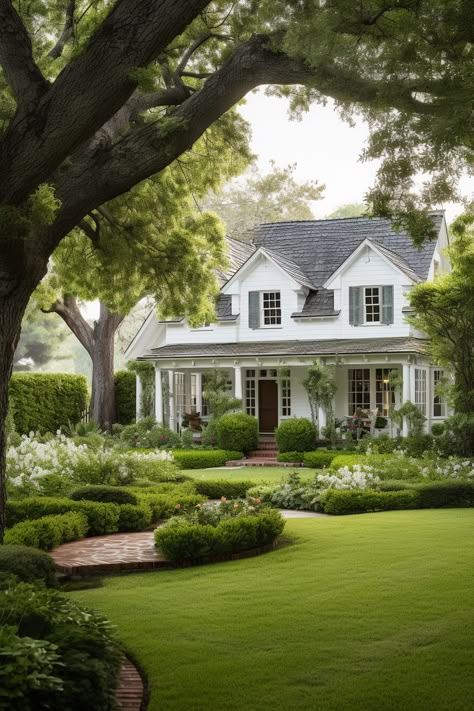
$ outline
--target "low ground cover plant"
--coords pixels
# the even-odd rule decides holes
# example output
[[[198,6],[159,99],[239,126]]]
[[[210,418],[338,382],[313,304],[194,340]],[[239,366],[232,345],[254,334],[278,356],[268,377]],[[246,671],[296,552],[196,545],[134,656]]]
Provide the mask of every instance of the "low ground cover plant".
[[[337,450],[329,450],[320,449],[313,451],[304,453],[303,458],[304,467],[320,469],[321,468],[329,467],[335,458],[340,456]]]
[[[289,452],[280,452],[277,456],[277,461],[279,462],[292,463],[296,463],[303,462],[304,452],[291,451]]]
[[[2,612],[0,631],[1,662],[0,667],[0,707],[14,711],[48,708],[52,711],[62,711],[66,709],[87,709],[91,711],[116,711],[115,695],[122,658],[122,650],[111,625],[101,614],[84,608],[51,589],[11,580],[0,592],[0,608]]]
[[[258,499],[246,501],[232,500],[228,501],[224,498],[219,505],[210,504],[197,506],[192,513],[171,521],[155,531],[155,543],[171,562],[178,564],[225,558],[235,553],[268,545],[274,542],[283,530],[285,523],[279,512],[263,507]]]
[[[291,472],[288,477],[287,480],[277,485],[261,485],[253,487],[247,491],[247,495],[250,499],[257,498],[264,504],[275,508],[297,510],[310,510],[315,511],[319,510],[320,488],[316,478],[308,482],[301,479],[300,475],[296,472]]]

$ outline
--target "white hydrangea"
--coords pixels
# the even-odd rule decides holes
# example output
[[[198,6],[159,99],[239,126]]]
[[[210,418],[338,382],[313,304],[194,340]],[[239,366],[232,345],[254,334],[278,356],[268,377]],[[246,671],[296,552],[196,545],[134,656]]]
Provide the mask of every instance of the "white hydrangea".
[[[339,468],[336,473],[324,475],[322,474],[317,476],[317,480],[321,488],[325,490],[330,488],[339,489],[363,489],[375,487],[380,481],[379,477],[373,473],[373,468],[368,466],[363,466],[355,464],[350,468],[347,466]]]

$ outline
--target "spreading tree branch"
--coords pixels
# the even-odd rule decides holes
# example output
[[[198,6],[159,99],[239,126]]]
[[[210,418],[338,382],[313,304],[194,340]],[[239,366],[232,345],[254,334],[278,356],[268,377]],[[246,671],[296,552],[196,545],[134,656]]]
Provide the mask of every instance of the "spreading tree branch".
[[[0,64],[19,108],[26,108],[33,102],[37,101],[41,94],[45,92],[49,86],[33,58],[31,39],[21,19],[10,0],[0,0]]]
[[[76,0],[69,0],[66,9],[64,26],[60,35],[56,43],[47,55],[54,59],[55,59],[61,56],[65,46],[74,35],[75,34],[74,17],[76,5]]]
[[[83,316],[81,312],[74,296],[65,294],[62,301],[58,300],[47,309],[41,309],[45,313],[56,313],[61,317],[68,327],[74,334],[92,358],[94,347],[94,333],[93,329]]]

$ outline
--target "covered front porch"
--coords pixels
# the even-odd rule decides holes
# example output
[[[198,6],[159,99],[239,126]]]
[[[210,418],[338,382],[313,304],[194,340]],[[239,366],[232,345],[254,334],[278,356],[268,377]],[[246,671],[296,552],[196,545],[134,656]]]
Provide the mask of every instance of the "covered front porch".
[[[223,353],[218,357],[196,354],[192,356],[174,346],[175,358],[167,358],[163,352],[172,347],[158,348],[154,359],[150,353],[155,370],[155,419],[178,431],[191,420],[191,424],[206,424],[209,414],[203,393],[205,389],[206,375],[217,369],[226,373],[229,393],[242,401],[242,410],[258,419],[260,434],[271,434],[284,419],[299,417],[311,417],[311,407],[303,384],[309,367],[315,360],[335,367],[337,390],[331,410],[338,426],[361,410],[371,413],[378,425],[374,433],[385,432],[391,436],[408,435],[408,423],[404,419],[401,432],[390,417],[392,411],[408,400],[415,403],[426,417],[426,429],[430,432],[432,422],[443,420],[448,415],[446,405],[435,391],[436,385],[442,375],[440,370],[431,366],[425,355],[418,352],[390,352],[391,344],[387,344],[389,352],[336,353],[329,355],[259,355]],[[320,430],[327,425],[328,413],[320,407],[317,417]],[[394,372],[398,373],[403,384],[398,390],[392,385]],[[140,393],[142,388],[137,380],[137,418],[141,411]],[[295,351],[295,345],[306,342],[293,342],[292,347]],[[242,347],[247,344],[228,344]],[[407,339],[390,339],[396,342]],[[362,347],[357,341],[357,351]],[[268,351],[272,344],[265,344]]]

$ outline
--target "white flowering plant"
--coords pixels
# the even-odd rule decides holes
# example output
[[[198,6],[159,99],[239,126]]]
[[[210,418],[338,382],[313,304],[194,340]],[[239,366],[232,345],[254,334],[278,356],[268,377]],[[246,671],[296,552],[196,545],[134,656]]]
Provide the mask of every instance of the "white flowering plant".
[[[345,489],[356,489],[363,490],[369,488],[376,488],[380,482],[380,478],[375,474],[372,467],[355,464],[351,467],[346,466],[340,468],[334,473],[317,475],[316,478],[320,488],[325,491],[331,488],[342,490]]]
[[[138,478],[148,479],[154,481],[172,481],[178,478],[178,469],[170,452],[162,451],[147,454],[90,448],[85,444],[78,444],[60,432],[46,440],[31,432],[29,435],[23,435],[16,446],[12,445],[7,451],[7,485],[10,494],[25,496],[34,494],[55,495],[66,494],[79,484],[129,484]]]

